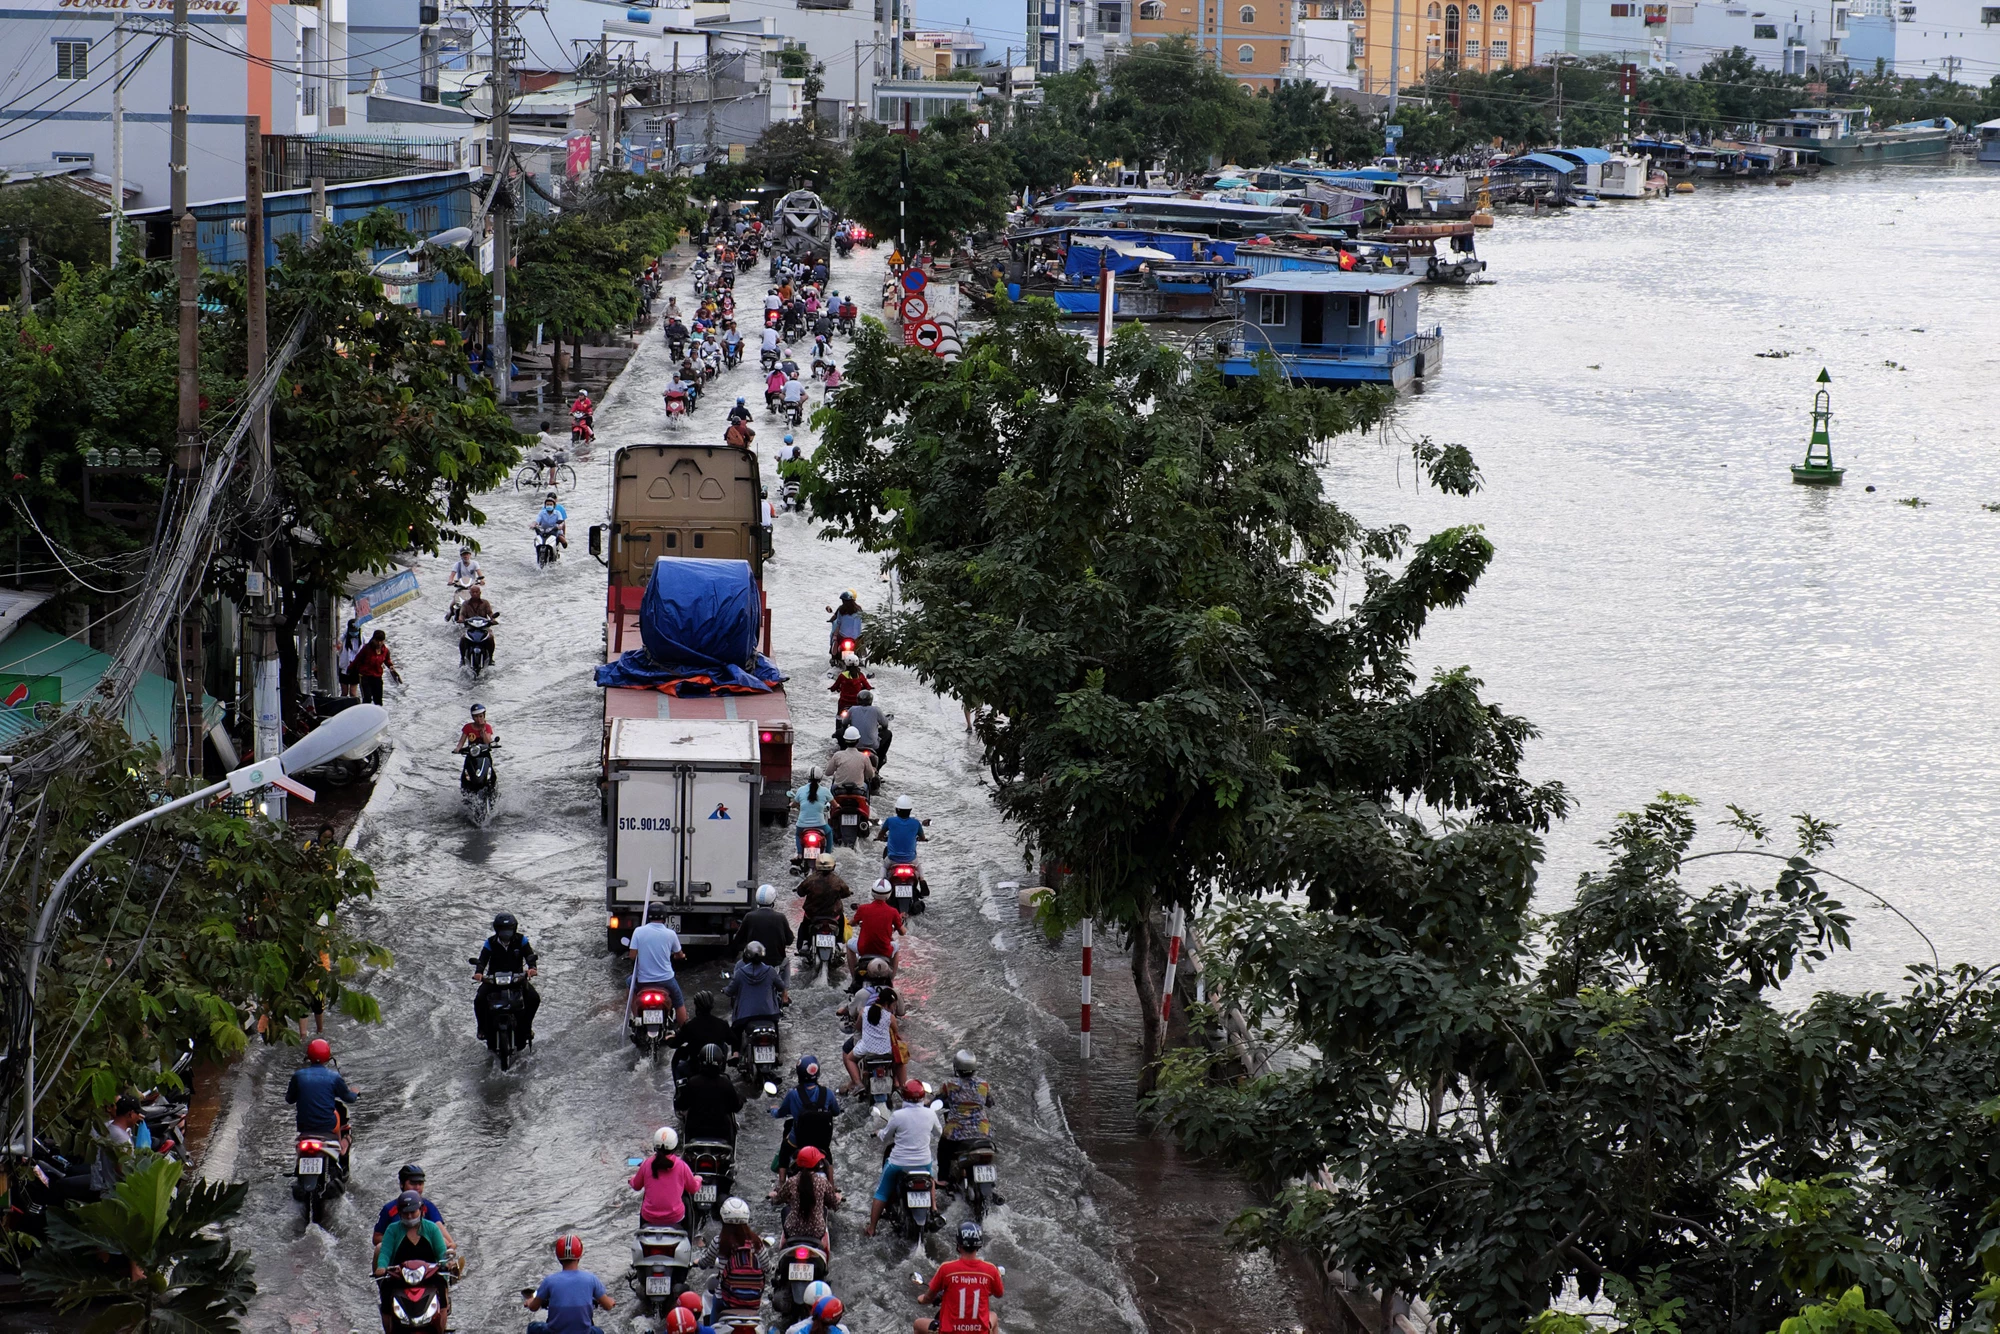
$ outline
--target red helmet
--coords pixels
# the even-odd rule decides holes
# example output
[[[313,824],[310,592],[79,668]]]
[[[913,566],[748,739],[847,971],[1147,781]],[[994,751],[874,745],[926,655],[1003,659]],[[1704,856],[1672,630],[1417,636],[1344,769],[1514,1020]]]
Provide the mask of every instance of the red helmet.
[[[686,1307],[676,1306],[668,1312],[662,1328],[665,1334],[696,1334],[699,1327],[698,1317]]]
[[[309,1062],[316,1064],[324,1064],[330,1060],[332,1055],[330,1044],[322,1038],[315,1038],[306,1045],[306,1055]]]
[[[844,1305],[838,1297],[830,1295],[821,1299],[814,1307],[811,1314],[814,1320],[830,1324],[839,1320],[844,1313]]]
[[[824,1163],[825,1159],[823,1152],[816,1147],[808,1145],[799,1149],[796,1155],[796,1164],[801,1168],[808,1171],[816,1169]]]
[[[580,1259],[584,1252],[584,1245],[580,1236],[569,1234],[557,1238],[554,1244],[554,1251],[559,1261],[566,1262]]]
[[[703,1301],[699,1293],[691,1291],[680,1293],[676,1306],[687,1309],[699,1315],[702,1309]]]
[[[913,1077],[905,1081],[901,1088],[902,1097],[908,1102],[916,1103],[921,1101],[925,1091],[923,1083]]]

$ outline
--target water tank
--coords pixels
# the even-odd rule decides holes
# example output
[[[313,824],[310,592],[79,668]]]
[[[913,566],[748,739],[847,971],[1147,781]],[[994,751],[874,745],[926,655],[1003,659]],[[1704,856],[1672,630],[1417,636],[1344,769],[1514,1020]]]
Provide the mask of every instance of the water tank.
[[[627,21],[636,23],[649,24],[651,20],[651,10],[635,6],[628,9],[626,15]]]

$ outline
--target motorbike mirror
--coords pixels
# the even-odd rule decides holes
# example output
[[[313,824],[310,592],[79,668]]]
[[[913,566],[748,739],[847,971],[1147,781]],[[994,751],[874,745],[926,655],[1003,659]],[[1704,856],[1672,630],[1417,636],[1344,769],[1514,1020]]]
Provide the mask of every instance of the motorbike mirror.
[[[929,1110],[936,1112],[942,1112],[945,1108],[945,1103],[940,1099],[932,1101],[929,1105]]]
[[[621,937],[620,943],[625,947],[629,948],[631,944],[630,937]]]
[[[762,1234],[761,1239],[767,1247],[776,1245],[777,1238],[772,1234]]]
[[[602,557],[604,525],[592,525],[588,530],[588,552],[595,557]]]
[[[467,958],[467,963],[471,965],[477,966],[478,960],[476,956]]]
[[[627,1165],[635,1167],[642,1165],[647,1160],[640,1157],[627,1157]]]

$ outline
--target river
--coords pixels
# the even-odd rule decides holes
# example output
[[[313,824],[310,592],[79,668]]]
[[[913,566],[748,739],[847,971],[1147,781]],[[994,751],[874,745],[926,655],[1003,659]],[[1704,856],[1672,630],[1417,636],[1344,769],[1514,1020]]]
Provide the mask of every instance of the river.
[[[1999,892],[1987,864],[2000,836],[1992,681],[2000,664],[2000,517],[1992,400],[2000,364],[1993,256],[2000,251],[2000,174],[1968,164],[1830,172],[1792,188],[1704,186],[1694,194],[1533,218],[1508,215],[1479,241],[1493,284],[1424,293],[1425,318],[1445,326],[1445,371],[1399,409],[1390,435],[1464,443],[1474,449],[1486,487],[1467,500],[1416,489],[1406,448],[1390,440],[1337,447],[1326,471],[1330,492],[1369,522],[1408,522],[1419,535],[1464,521],[1483,525],[1498,555],[1465,607],[1433,619],[1420,647],[1432,665],[1470,664],[1493,699],[1541,727],[1528,769],[1570,785],[1576,810],[1550,837],[1543,905],[1567,902],[1579,871],[1604,865],[1597,841],[1614,818],[1664,789],[1698,796],[1710,823],[1733,801],[1785,830],[1797,811],[1841,825],[1825,865],[1892,900],[1930,936],[1945,961],[1994,962]],[[1930,951],[1909,927],[1859,894],[1842,891],[1857,913],[1853,950],[1817,973],[1816,985],[1885,989]],[[1793,485],[1786,469],[1803,456],[1816,375],[1830,371],[1835,459],[1848,470],[1837,490]],[[1697,884],[1733,876],[1768,883],[1773,864],[1730,859],[1701,863]],[[1709,824],[1701,847],[1734,847],[1738,838]]]

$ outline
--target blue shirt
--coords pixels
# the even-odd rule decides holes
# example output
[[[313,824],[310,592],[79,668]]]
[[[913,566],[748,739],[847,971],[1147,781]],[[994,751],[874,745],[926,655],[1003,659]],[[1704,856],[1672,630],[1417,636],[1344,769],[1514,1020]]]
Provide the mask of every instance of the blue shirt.
[[[818,785],[819,796],[817,801],[811,799],[812,783],[806,783],[790,794],[799,807],[798,825],[802,828],[818,828],[828,826],[828,811],[833,799],[832,783],[822,779]]]
[[[648,922],[633,931],[630,937],[632,949],[636,951],[635,978],[639,983],[656,983],[674,979],[673,955],[682,949],[677,934],[662,922]]]
[[[803,1096],[803,1090],[796,1086],[789,1091],[779,1106],[770,1111],[771,1117],[794,1121],[808,1110],[838,1116],[842,1109],[837,1096],[832,1090],[819,1085],[813,1085],[820,1090],[819,1106],[809,1108]]]
[[[398,1199],[392,1198],[380,1211],[375,1229],[376,1233],[387,1233],[390,1224],[397,1217]],[[430,1221],[442,1226],[444,1222],[440,1210],[427,1198],[424,1202],[424,1215]]]
[[[536,523],[538,527],[549,528],[566,521],[566,509],[559,504],[552,509],[545,507],[537,512]]]
[[[737,1021],[759,1017],[776,1017],[780,1012],[780,974],[770,964],[745,961],[738,964],[725,989],[725,993],[734,1001],[732,1018]]]
[[[863,614],[857,611],[852,613],[836,614],[832,620],[832,634],[835,639],[843,638],[858,639],[863,631]]]
[[[302,1133],[334,1134],[338,1128],[336,1101],[354,1102],[355,1096],[339,1072],[330,1066],[309,1064],[295,1071],[286,1094],[286,1101],[297,1106],[296,1128]]]
[[[898,815],[883,820],[881,826],[886,838],[886,857],[893,862],[915,862],[917,855],[917,844],[923,829],[922,822],[916,818]]]
[[[594,1327],[593,1317],[596,1299],[608,1295],[605,1286],[594,1273],[579,1269],[557,1271],[546,1276],[534,1294],[545,1310],[548,1334],[590,1334]]]
[[[788,1328],[785,1334],[810,1334],[813,1329],[813,1320],[809,1317]],[[847,1326],[838,1323],[828,1327],[828,1334],[848,1334]]]

